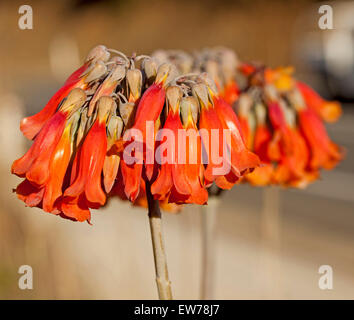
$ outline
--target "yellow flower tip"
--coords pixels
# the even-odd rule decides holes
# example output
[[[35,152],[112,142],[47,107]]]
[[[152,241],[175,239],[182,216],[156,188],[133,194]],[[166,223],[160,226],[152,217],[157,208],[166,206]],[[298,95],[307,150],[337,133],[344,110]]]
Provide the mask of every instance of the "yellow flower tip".
[[[322,116],[325,121],[330,122],[334,122],[338,120],[342,113],[342,111],[340,103],[333,101],[329,102],[325,102],[322,109]]]
[[[282,77],[282,78],[278,80],[275,82],[275,86],[281,91],[290,91],[293,86],[293,80],[289,77]]]
[[[166,63],[164,64],[162,64],[158,69],[155,81],[155,84],[159,84],[164,85],[170,73],[172,68],[170,64]]]
[[[196,124],[198,119],[199,108],[199,104],[197,99],[193,96],[189,96],[187,97],[182,98],[180,106],[182,121],[183,125],[186,127],[192,126]]]
[[[140,70],[136,69],[131,69],[127,71],[126,76],[130,94],[129,100],[135,101],[139,99],[141,94],[143,80],[142,79],[142,74]]]
[[[170,109],[175,113],[179,112],[179,108],[181,97],[182,99],[183,94],[182,90],[177,86],[169,86],[166,91],[166,100],[168,104],[169,109]]]
[[[208,89],[206,85],[200,83],[193,86],[192,89],[193,96],[198,100],[201,107],[202,108],[209,108],[210,102],[209,98]]]

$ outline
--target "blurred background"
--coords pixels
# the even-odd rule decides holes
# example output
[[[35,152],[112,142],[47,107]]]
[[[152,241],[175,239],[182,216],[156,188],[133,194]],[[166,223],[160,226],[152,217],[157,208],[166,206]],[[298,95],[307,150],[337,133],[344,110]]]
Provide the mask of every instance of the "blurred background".
[[[100,43],[128,54],[133,52],[148,54],[159,48],[169,49],[178,48],[190,51],[208,46],[223,45],[234,49],[242,60],[261,61],[270,66],[295,65],[297,78],[308,82],[325,97],[343,102],[344,112],[339,122],[328,127],[331,138],[347,149],[346,159],[332,172],[323,172],[322,179],[304,190],[289,190],[274,188],[254,188],[242,185],[225,194],[216,219],[215,251],[215,299],[354,299],[354,51],[354,1],[325,2],[333,7],[335,30],[321,30],[318,26],[320,2],[307,1],[191,0],[168,1],[158,0],[115,0],[9,1],[1,0],[0,5],[0,146],[2,151],[0,155],[0,299],[157,299],[151,244],[146,210],[132,207],[115,199],[105,209],[93,213],[93,226],[68,221],[35,209],[25,208],[12,192],[20,179],[9,174],[12,161],[22,155],[29,144],[19,131],[20,118],[39,111],[72,71],[79,66],[89,49]],[[175,299],[198,299],[200,288],[201,213],[199,208],[190,206],[177,215],[163,213],[163,220],[169,269]],[[18,286],[18,267],[26,264],[33,267],[34,290],[20,290]],[[31,5],[33,10],[33,30],[19,30],[19,7],[24,4]],[[333,269],[333,290],[319,290],[320,265],[330,265]]]

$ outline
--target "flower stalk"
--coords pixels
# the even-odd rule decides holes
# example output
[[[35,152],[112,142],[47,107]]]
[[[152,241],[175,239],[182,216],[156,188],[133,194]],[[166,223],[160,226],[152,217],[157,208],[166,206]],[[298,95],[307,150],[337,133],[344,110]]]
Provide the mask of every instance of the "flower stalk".
[[[216,187],[214,192],[209,191],[209,196],[208,205],[202,206],[201,209],[201,276],[200,299],[203,300],[209,300],[214,299],[213,293],[214,293],[215,256],[215,237],[216,217],[219,206],[222,189]]]
[[[148,213],[150,228],[153,249],[155,268],[157,289],[158,289],[159,300],[172,300],[172,296],[171,281],[169,280],[167,262],[165,251],[162,231],[161,214],[159,203],[159,201],[154,199],[151,193],[151,189],[150,185],[146,180],[146,191],[148,206]]]

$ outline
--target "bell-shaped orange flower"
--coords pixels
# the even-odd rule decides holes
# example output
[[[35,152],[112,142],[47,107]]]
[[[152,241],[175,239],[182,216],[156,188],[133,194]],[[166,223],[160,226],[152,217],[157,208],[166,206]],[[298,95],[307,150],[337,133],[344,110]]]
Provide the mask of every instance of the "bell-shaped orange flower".
[[[274,135],[269,147],[268,154],[271,160],[278,163],[274,171],[274,179],[275,183],[283,184],[285,185],[289,181],[293,181],[301,178],[303,174],[303,168],[302,164],[296,156],[296,152],[300,152],[300,158],[304,155],[305,166],[307,162],[307,158],[306,154],[302,154],[303,151],[307,152],[305,143],[290,126],[287,120],[286,113],[286,107],[282,108],[279,103],[275,99],[276,95],[272,86],[266,86],[266,95],[269,100],[267,103],[270,120],[274,131]]]
[[[318,116],[319,116],[324,120],[328,122],[333,122],[337,120],[340,116],[342,112],[341,109],[340,104],[336,102],[324,100],[321,96],[310,87],[303,82],[297,81],[296,86],[300,91],[305,101],[307,106],[316,112]]]
[[[303,108],[305,109],[298,110],[298,114],[300,126],[306,140],[311,150],[311,155],[310,166],[313,170],[322,167],[326,169],[330,169],[334,167],[343,157],[342,153],[338,146],[330,140],[323,124],[320,119],[312,109],[307,109]]]
[[[77,88],[70,92],[70,93],[60,107],[58,112],[46,123],[40,132],[36,137],[31,147],[24,156],[17,160],[12,165],[12,173],[13,173],[21,177],[26,177],[31,182],[38,185],[43,185],[49,177],[49,165],[51,156],[62,136],[65,126],[66,121],[76,110],[82,106],[85,101],[86,97],[85,93],[80,89]]]
[[[252,100],[251,99],[247,94],[243,94],[238,101],[238,112],[237,116],[239,121],[240,127],[240,132],[241,132],[244,139],[245,145],[246,143],[247,148],[251,149],[253,144],[253,131],[251,127],[251,116],[250,109],[252,104]]]
[[[175,86],[170,86],[166,91],[168,114],[163,129],[163,135],[165,135],[157,151],[157,155],[162,162],[158,176],[151,187],[151,191],[155,198],[159,200],[168,199],[169,202],[184,203],[191,194],[191,187],[187,180],[186,169],[187,167],[185,163],[179,163],[181,162],[178,157],[180,150],[178,150],[179,140],[179,135],[178,130],[183,131],[183,128],[180,117],[180,102],[182,94],[181,89]]]
[[[272,182],[273,172],[274,170],[271,161],[271,155],[270,148],[272,140],[272,132],[268,127],[266,121],[266,110],[264,105],[258,103],[255,107],[255,112],[257,125],[255,131],[253,142],[251,149],[259,156],[261,163],[260,167],[255,168],[253,172],[245,176],[245,179],[250,182],[250,184],[258,186],[262,186],[270,184]],[[249,98],[247,95],[247,101]]]
[[[68,96],[61,106],[57,114],[53,116],[43,128],[35,140],[30,150],[21,158],[15,161],[12,167],[13,173],[26,178],[16,189],[17,196],[30,207],[38,206],[48,212],[59,213],[56,202],[62,194],[62,188],[67,168],[69,164],[72,150],[72,141],[71,136],[73,127],[77,126],[78,115],[75,111],[85,102],[86,96],[84,92],[80,89],[74,89]],[[27,169],[23,166],[28,163]]]
[[[160,66],[154,83],[145,91],[139,102],[136,113],[133,127],[131,129],[136,130],[141,133],[141,137],[142,141],[135,141],[140,144],[140,150],[136,150],[134,155],[136,159],[142,161],[137,161],[131,164],[127,164],[124,160],[124,155],[121,164],[122,175],[125,188],[125,192],[129,200],[134,201],[139,194],[141,180],[143,167],[144,153],[143,149],[147,147],[146,140],[147,123],[150,122],[155,123],[159,118],[165,102],[165,90],[164,85],[169,74],[170,70],[170,66],[167,64]],[[149,145],[150,151],[154,151],[154,146]]]
[[[260,100],[253,106],[253,101],[246,93],[240,98],[239,105],[240,105],[239,112],[247,117],[250,112],[252,106],[254,113],[256,124],[255,137],[251,147],[261,159],[263,165],[245,178],[253,185],[265,185],[271,183],[286,185],[305,184],[307,177],[308,153],[308,149],[304,139],[296,126],[296,119],[295,110],[285,105],[283,100],[278,98],[276,87],[272,85],[266,84],[264,90],[265,106]],[[243,107],[248,104],[248,108]],[[269,124],[271,129],[267,127]],[[268,122],[266,116],[268,115]]]
[[[143,136],[143,143],[147,142],[146,141],[146,125],[148,121],[155,122],[159,118],[163,108],[165,100],[165,90],[164,85],[169,74],[170,70],[170,65],[164,63],[159,69],[155,81],[145,92],[141,98],[137,109],[133,129],[139,129]]]
[[[71,144],[70,133],[73,123],[69,122],[65,129],[61,138],[56,148],[51,157],[49,168],[49,178],[45,184],[39,186],[32,183],[26,178],[16,189],[16,192],[19,198],[25,202],[29,207],[37,206],[41,207],[44,211],[56,214],[60,214],[60,210],[57,205],[58,204],[57,200],[62,196],[62,188],[67,168],[69,164],[70,160],[72,146]]]
[[[106,122],[112,111],[116,108],[114,100],[109,97],[105,96],[98,99],[97,113],[97,117],[89,131],[82,145],[78,151],[73,166],[71,176],[72,184],[65,190],[61,205],[61,209],[65,215],[79,221],[90,220],[90,213],[89,208],[97,208],[105,204],[106,200],[106,195],[101,185],[101,177],[107,149]]]
[[[287,131],[292,148],[290,151],[284,144],[284,139],[279,140],[279,147],[281,155],[276,167],[274,170],[274,183],[285,185],[292,184],[300,184],[300,181],[306,182],[305,178],[306,174],[305,169],[308,162],[308,150],[305,141],[296,129],[289,128]]]
[[[185,172],[186,178],[191,189],[191,193],[189,197],[185,202],[187,203],[206,204],[208,197],[208,193],[205,187],[204,180],[204,166],[202,162],[202,146],[201,137],[197,128],[198,112],[199,105],[194,97],[189,96],[181,99],[181,112],[183,127],[186,133],[186,143],[185,147],[186,151],[186,170]],[[183,149],[178,151],[182,152]]]
[[[218,116],[222,124],[224,129],[227,129],[231,131],[231,157],[232,165],[237,168],[242,175],[251,171],[255,168],[259,166],[260,161],[258,156],[252,152],[248,150],[245,144],[242,133],[240,124],[236,114],[235,113],[228,103],[226,103],[222,98],[214,97],[215,105],[215,109]]]
[[[236,81],[232,80],[233,81],[230,81],[225,85],[221,95],[227,103],[231,106],[232,106],[237,99],[238,99],[240,91]]]
[[[120,158],[119,154],[115,153],[113,148],[116,142],[121,139],[121,135],[123,127],[123,122],[121,118],[117,116],[113,115],[110,119],[107,126],[107,154],[105,158],[103,169],[103,174],[105,190],[108,194],[111,190],[115,181],[118,171],[120,162]]]
[[[193,87],[194,95],[198,100],[201,107],[200,114],[199,125],[200,133],[207,159],[206,169],[204,173],[204,177],[206,186],[210,186],[214,181],[220,188],[229,189],[239,179],[240,173],[236,168],[236,174],[231,171],[231,160],[228,156],[229,147],[226,142],[224,144],[224,135],[223,126],[214,108],[212,100],[209,95],[207,87],[202,84],[198,84]],[[223,175],[216,175],[214,172],[222,167],[226,162],[230,169],[227,174],[227,178]]]
[[[201,106],[201,111],[199,125],[200,129],[205,129],[208,135],[201,134],[204,145],[208,146],[207,151],[209,161],[204,175],[206,180],[207,185],[214,181],[221,189],[230,189],[242,175],[252,170],[259,165],[259,158],[253,153],[246,148],[240,129],[240,125],[236,115],[230,106],[221,98],[216,96],[209,88],[209,92],[205,92],[203,86],[196,85],[194,89],[196,95],[199,99]],[[229,162],[230,168],[229,172],[223,175],[216,176],[211,172],[221,166],[213,160],[212,152],[216,151],[211,149],[214,143],[218,143],[219,147],[219,154],[225,162]],[[230,133],[230,141],[228,142],[224,135],[228,132]],[[212,134],[215,130],[219,133],[216,137]],[[216,139],[219,141],[214,141]]]

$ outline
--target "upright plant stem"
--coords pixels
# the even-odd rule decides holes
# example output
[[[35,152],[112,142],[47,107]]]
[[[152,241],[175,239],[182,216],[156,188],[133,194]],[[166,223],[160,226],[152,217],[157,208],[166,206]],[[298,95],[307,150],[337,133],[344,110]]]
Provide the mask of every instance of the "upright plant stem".
[[[153,199],[151,192],[150,185],[147,181],[146,183],[146,190],[148,205],[148,214],[151,234],[153,250],[155,266],[156,280],[159,298],[161,300],[172,300],[172,296],[171,283],[168,276],[167,260],[166,257],[162,232],[161,217],[161,213],[158,201]]]
[[[201,262],[201,300],[206,300],[213,299],[214,285],[215,256],[215,229],[216,215],[219,202],[219,197],[214,195],[210,197],[208,201],[208,205],[201,207],[201,222],[202,220],[201,228],[202,238],[201,253],[202,257]]]
[[[280,245],[280,217],[281,219],[280,210],[280,191],[278,187],[271,186],[263,189],[263,208],[261,212],[260,222],[261,230],[262,249],[260,267],[261,265],[260,278],[263,279],[266,298],[281,298],[281,275],[279,255]]]

